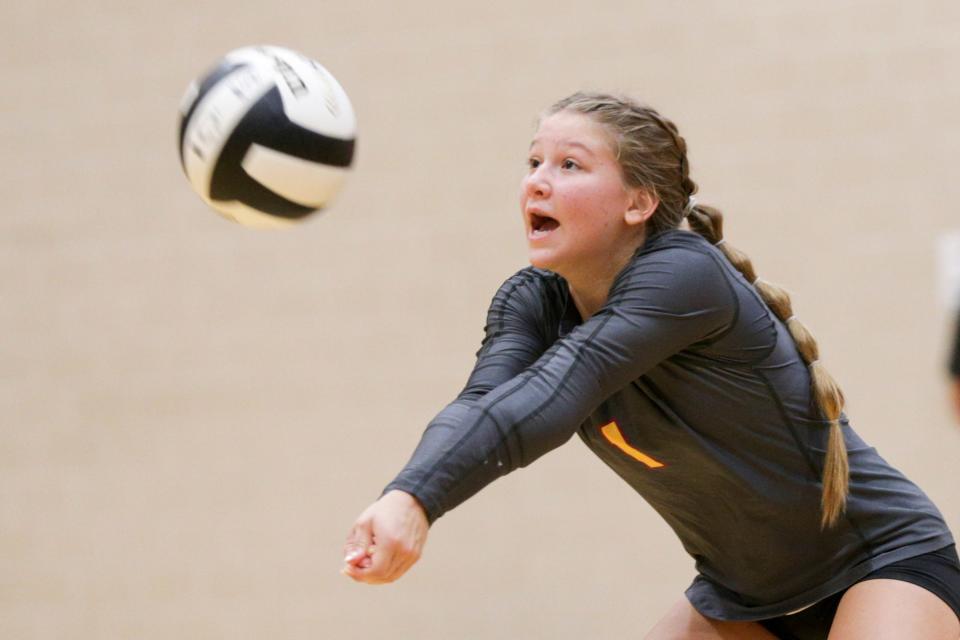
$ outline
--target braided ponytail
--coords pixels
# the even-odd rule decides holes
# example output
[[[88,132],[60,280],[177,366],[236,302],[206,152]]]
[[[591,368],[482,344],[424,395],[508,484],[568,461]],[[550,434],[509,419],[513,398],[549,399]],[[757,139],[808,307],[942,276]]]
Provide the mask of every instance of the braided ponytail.
[[[758,278],[748,256],[725,241],[723,234],[723,216],[718,209],[698,204],[692,198],[698,187],[690,177],[686,143],[675,124],[651,108],[628,99],[606,94],[578,92],[557,102],[547,110],[547,114],[570,111],[587,115],[606,127],[613,139],[615,155],[619,162],[627,186],[645,188],[658,198],[660,204],[647,223],[650,234],[679,227],[686,217],[691,229],[719,248],[727,258],[756,289],[769,308],[786,326],[810,374],[812,394],[819,413],[829,424],[829,440],[822,473],[821,524],[824,529],[835,524],[845,510],[849,473],[846,449],[839,420],[844,403],[842,391],[820,362],[818,345],[806,327],[794,316],[790,297],[782,288]]]
[[[781,287],[758,278],[750,259],[741,251],[731,246],[722,236],[722,213],[715,208],[699,205],[690,210],[687,217],[690,228],[719,248],[727,258],[755,287],[760,296],[775,315],[786,325],[802,359],[809,369],[813,396],[820,414],[829,424],[830,430],[822,477],[823,487],[821,501],[821,527],[827,528],[835,524],[844,511],[848,489],[849,469],[845,444],[839,420],[844,404],[844,396],[839,386],[819,360],[819,348],[811,333],[794,315],[790,297]]]

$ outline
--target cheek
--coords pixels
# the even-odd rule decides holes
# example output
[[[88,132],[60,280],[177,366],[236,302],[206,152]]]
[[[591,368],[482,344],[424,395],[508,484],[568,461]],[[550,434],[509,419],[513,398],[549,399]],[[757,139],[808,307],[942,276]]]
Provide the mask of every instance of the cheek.
[[[603,194],[595,192],[578,199],[576,205],[579,215],[572,217],[571,230],[584,238],[588,237],[598,241],[602,238],[617,237],[623,230],[622,226],[623,214],[628,204],[617,194],[611,193]]]
[[[595,199],[594,210],[603,217],[606,225],[614,225],[621,221],[630,204],[627,194],[621,188],[610,188],[602,192],[598,192]]]
[[[624,195],[623,190],[608,180],[598,176],[591,176],[592,179],[585,180],[565,191],[564,195],[567,200],[579,207],[592,211],[607,211],[618,206]]]

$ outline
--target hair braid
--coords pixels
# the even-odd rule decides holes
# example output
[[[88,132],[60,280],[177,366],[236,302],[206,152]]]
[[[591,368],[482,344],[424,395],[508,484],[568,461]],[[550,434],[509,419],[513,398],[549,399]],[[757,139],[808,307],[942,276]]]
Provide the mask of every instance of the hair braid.
[[[760,296],[777,317],[784,322],[804,363],[808,365],[814,401],[821,415],[829,424],[829,439],[822,472],[823,487],[821,500],[822,510],[821,526],[825,529],[835,524],[844,511],[848,489],[849,469],[846,448],[839,420],[844,404],[844,396],[838,384],[819,360],[819,347],[809,330],[794,315],[789,294],[782,288],[772,283],[759,279],[749,258],[722,238],[722,213],[715,208],[699,205],[692,209],[688,217],[690,227],[720,249],[728,259],[756,288]]]
[[[685,216],[691,229],[719,248],[728,259],[756,289],[767,306],[785,324],[810,375],[812,393],[817,409],[830,426],[827,451],[822,472],[821,524],[825,528],[835,524],[845,509],[849,474],[846,448],[839,420],[844,403],[843,392],[820,362],[818,345],[806,327],[794,316],[789,294],[777,285],[759,279],[748,256],[725,241],[723,234],[723,215],[717,208],[692,204],[690,197],[697,192],[697,184],[690,178],[686,143],[675,124],[648,106],[639,104],[630,99],[606,94],[578,92],[554,104],[546,113],[570,111],[587,115],[607,128],[613,138],[616,155],[628,186],[648,188],[659,200],[659,205],[647,224],[650,234],[679,227]]]
[[[689,163],[687,159],[687,146],[685,140],[679,133],[677,126],[670,120],[662,116],[652,108],[644,107],[644,111],[653,119],[670,135],[679,154],[680,177],[681,189],[682,193],[688,198],[697,192],[698,187],[694,181],[689,177]]]

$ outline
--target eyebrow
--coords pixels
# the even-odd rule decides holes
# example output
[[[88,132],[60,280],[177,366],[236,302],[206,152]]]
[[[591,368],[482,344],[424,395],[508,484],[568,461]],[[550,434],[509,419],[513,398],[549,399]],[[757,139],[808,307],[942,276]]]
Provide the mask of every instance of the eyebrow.
[[[592,149],[591,149],[586,145],[580,142],[573,140],[565,140],[560,142],[558,146],[576,147],[580,148],[590,155],[595,155]],[[532,148],[537,141],[537,139],[531,140],[530,148]]]

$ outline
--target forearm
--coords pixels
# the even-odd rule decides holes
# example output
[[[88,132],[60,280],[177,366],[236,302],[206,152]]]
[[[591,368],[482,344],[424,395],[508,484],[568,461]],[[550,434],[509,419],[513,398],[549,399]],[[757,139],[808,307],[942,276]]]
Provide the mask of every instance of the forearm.
[[[422,481],[438,457],[438,453],[448,448],[450,442],[456,441],[459,427],[471,408],[476,402],[476,398],[462,396],[449,404],[429,423],[411,457],[400,473],[383,490],[382,496],[394,490],[403,491],[415,497],[424,510],[430,523],[440,516],[438,505],[430,504],[429,497],[422,489]]]
[[[605,396],[598,383],[584,370],[572,379],[562,381],[553,369],[531,368],[474,402],[455,429],[432,429],[427,445],[421,444],[411,461],[387,488],[404,490],[415,496],[423,505],[431,523],[444,513],[454,508],[498,478],[530,463],[568,440],[591,411]],[[567,352],[556,357],[560,360],[573,358],[573,353]],[[561,371],[568,365],[559,363]]]

